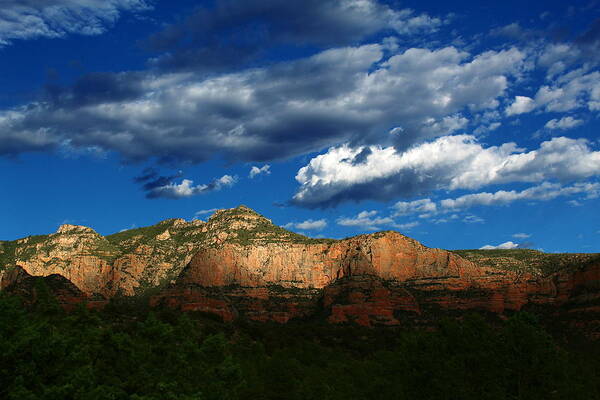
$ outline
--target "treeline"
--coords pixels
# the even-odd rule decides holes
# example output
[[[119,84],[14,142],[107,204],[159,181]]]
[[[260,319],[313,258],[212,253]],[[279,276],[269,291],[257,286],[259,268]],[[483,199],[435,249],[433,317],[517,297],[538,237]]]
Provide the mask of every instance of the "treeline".
[[[315,322],[296,322],[286,325],[256,324],[224,324],[204,316],[176,313],[166,310],[151,311],[128,308],[126,304],[113,304],[102,311],[89,311],[82,307],[70,313],[63,312],[50,296],[44,297],[31,309],[24,308],[18,298],[0,293],[0,398],[20,400],[39,399],[133,399],[137,400],[254,399],[445,399],[600,399],[600,353],[596,344],[588,343],[582,352],[556,342],[529,314],[517,314],[499,326],[490,326],[480,315],[469,315],[460,322],[445,320],[433,331],[414,331],[334,326]]]

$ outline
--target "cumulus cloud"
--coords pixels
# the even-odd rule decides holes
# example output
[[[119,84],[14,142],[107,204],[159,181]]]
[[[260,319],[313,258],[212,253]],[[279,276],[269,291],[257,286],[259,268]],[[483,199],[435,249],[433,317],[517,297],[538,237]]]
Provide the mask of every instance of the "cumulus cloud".
[[[123,11],[141,11],[150,9],[150,2],[145,0],[2,0],[0,10],[0,46],[9,44],[15,40],[33,39],[42,37],[51,38],[59,38],[70,34],[97,35],[102,33],[116,22]]]
[[[381,225],[387,225],[394,224],[394,219],[387,217],[381,217],[377,216],[378,212],[374,210],[370,211],[364,211],[360,212],[354,217],[342,217],[337,220],[336,223],[343,226],[358,227],[369,230],[379,230]]]
[[[200,162],[219,155],[231,160],[262,162],[308,153],[344,142],[357,143],[391,142],[402,148],[424,139],[445,135],[464,128],[469,120],[460,112],[496,109],[510,78],[521,71],[525,54],[516,49],[486,52],[474,56],[451,47],[434,50],[413,48],[389,56],[383,43],[325,50],[310,57],[240,72],[207,77],[198,73],[160,73],[146,72],[88,76],[82,78],[71,87],[49,88],[44,98],[22,107],[0,112],[0,154],[17,154],[24,151],[47,150],[66,142],[74,148],[94,147],[119,153],[127,160],[156,159],[169,162],[179,161]],[[401,128],[392,135],[388,133],[392,127]]]
[[[539,88],[535,95],[534,99],[525,100],[521,101],[521,105],[515,108],[514,112],[508,112],[516,102],[507,109],[507,114],[509,115],[532,111],[534,109],[540,109],[546,112],[567,112],[579,109],[587,109],[591,111],[600,111],[600,72],[596,71],[588,72],[587,69],[582,67],[568,72],[555,78],[551,85],[545,85]],[[515,110],[522,110],[519,113]]]
[[[252,167],[249,173],[249,177],[252,179],[257,176],[263,174],[268,175],[271,173],[270,169],[270,165],[267,164],[262,167],[252,166]]]
[[[229,175],[225,175],[220,178],[214,180],[207,184],[195,185],[193,181],[188,179],[183,179],[179,184],[172,182],[159,186],[154,187],[148,191],[146,197],[151,199],[160,198],[178,199],[220,190],[225,187],[231,186],[236,182],[236,178]]]
[[[398,202],[391,208],[395,211],[393,216],[402,215],[402,216],[418,214],[419,218],[429,218],[435,216],[440,217],[431,221],[435,223],[444,223],[461,218],[456,212],[478,206],[502,206],[518,201],[547,201],[562,197],[566,197],[580,195],[580,200],[600,198],[600,183],[594,182],[579,182],[569,186],[564,186],[557,183],[544,182],[540,185],[534,186],[520,191],[514,190],[500,190],[492,193],[484,192],[467,194],[456,198],[448,198],[436,202],[428,198],[407,202]],[[478,217],[469,215],[464,218],[462,222],[484,222]],[[524,239],[531,236],[525,233],[515,233],[513,238]],[[570,204],[579,205],[581,201],[571,200]],[[453,213],[448,217],[443,215]]]
[[[509,241],[495,246],[491,245],[486,245],[481,247],[480,250],[488,250],[507,249],[515,249],[519,247],[519,245],[518,244],[511,241]]]
[[[423,14],[418,14],[408,9],[397,10],[376,0],[306,0],[299,2],[280,0],[248,0],[242,1],[218,0],[211,6],[199,8],[184,20],[168,26],[162,31],[152,36],[145,44],[149,49],[163,53],[153,60],[152,64],[162,69],[175,70],[206,70],[212,72],[230,70],[253,61],[271,47],[284,44],[296,46],[309,44],[318,47],[349,45],[373,34],[383,31],[404,35],[433,32],[443,24],[442,19]]]
[[[571,129],[583,124],[583,120],[575,119],[571,116],[567,116],[560,119],[551,119],[545,124],[545,128],[552,130],[558,129],[561,130],[566,130]]]
[[[514,101],[505,111],[508,116],[521,114],[531,112],[536,106],[535,102],[532,98],[524,96],[516,96]]]
[[[282,226],[287,229],[310,230],[320,230],[324,229],[327,225],[327,221],[324,219],[315,220],[311,219],[301,222],[291,222]]]
[[[545,111],[563,112],[586,107],[590,110],[599,110],[598,105],[600,101],[600,72],[596,71],[586,73],[580,69],[564,75],[557,80],[557,84],[551,87],[545,86],[539,89],[536,95],[536,103],[545,107]]]
[[[540,182],[549,180],[570,181],[600,175],[600,151],[593,151],[586,140],[558,137],[542,143],[538,149],[527,152],[513,143],[486,147],[477,142],[475,137],[468,135],[456,135],[439,138],[434,141],[415,146],[401,153],[392,147],[368,146],[369,152],[360,163],[355,162],[356,158],[365,152],[365,146],[353,147],[346,145],[330,148],[326,153],[315,157],[297,173],[296,178],[300,186],[292,201],[298,205],[310,208],[333,206],[345,201],[357,201],[370,199],[384,201],[400,197],[410,197],[438,190],[476,189],[486,185],[516,182]],[[401,203],[400,207],[410,207]]]

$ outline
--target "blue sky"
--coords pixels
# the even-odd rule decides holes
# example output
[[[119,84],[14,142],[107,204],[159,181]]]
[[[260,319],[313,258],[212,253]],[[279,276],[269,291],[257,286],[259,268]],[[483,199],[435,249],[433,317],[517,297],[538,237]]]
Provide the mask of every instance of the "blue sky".
[[[248,1],[74,0],[6,0],[0,10],[0,176],[0,240],[52,232],[63,222],[91,226],[103,235],[169,218],[206,219],[213,209],[248,205],[284,226],[310,236],[339,238],[376,230],[394,229],[436,248],[527,247],[549,251],[600,252],[600,1],[488,2],[466,1],[444,2],[362,0]]]

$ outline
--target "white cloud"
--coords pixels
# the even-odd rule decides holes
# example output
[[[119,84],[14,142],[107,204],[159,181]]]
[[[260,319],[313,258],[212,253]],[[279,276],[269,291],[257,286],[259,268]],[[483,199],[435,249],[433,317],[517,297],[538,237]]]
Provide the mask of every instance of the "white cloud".
[[[481,205],[485,206],[498,205],[504,205],[521,200],[540,200],[545,201],[554,199],[563,196],[569,196],[577,194],[583,194],[590,198],[594,198],[600,196],[600,183],[577,183],[571,186],[564,187],[559,184],[546,182],[542,184],[520,191],[513,190],[509,191],[502,190],[492,193],[483,192],[464,195],[454,199],[445,199],[440,201],[440,205],[442,209],[450,210],[463,209]]]
[[[558,74],[562,73],[575,63],[581,57],[581,52],[578,47],[565,43],[551,43],[546,46],[538,59],[538,64],[547,69],[547,77],[552,78]]]
[[[397,229],[402,230],[410,230],[415,227],[421,224],[417,221],[413,221],[415,222],[411,222],[399,224],[392,224],[391,226]]]
[[[393,205],[394,212],[393,216],[400,216],[418,213],[425,214],[425,215],[437,212],[437,207],[436,203],[431,200],[427,198],[408,202],[399,201]]]
[[[183,179],[180,184],[172,183],[154,188],[148,191],[147,197],[152,198],[166,198],[177,199],[220,190],[225,187],[233,185],[238,179],[229,175],[225,175],[220,178],[214,180],[208,184],[194,185],[192,180],[187,179]]]
[[[590,111],[596,111],[600,110],[598,106],[600,101],[600,71],[587,72],[583,67],[569,72],[556,78],[551,85],[543,85],[537,92],[535,96],[535,107],[542,108],[547,112],[565,112],[587,107]]]
[[[484,223],[485,221],[484,219],[475,215],[468,215],[463,218],[463,222],[468,223]]]
[[[514,101],[505,111],[508,116],[521,114],[530,112],[536,107],[535,103],[533,99],[525,96],[516,96]]]
[[[435,50],[412,48],[390,56],[382,43],[355,47],[333,48],[306,58],[228,74],[206,76],[195,72],[177,73],[136,72],[102,75],[103,83],[109,82],[111,90],[98,93],[79,93],[80,87],[94,87],[98,85],[82,85],[65,88],[52,98],[0,113],[0,154],[16,154],[26,151],[51,149],[61,143],[68,143],[74,147],[91,147],[118,152],[126,159],[141,160],[155,157],[178,161],[202,162],[219,154],[233,160],[261,162],[304,154],[356,139],[375,144],[384,138],[401,148],[428,138],[438,137],[465,129],[469,121],[463,114],[496,109],[512,77],[517,76],[524,67],[525,54],[515,48],[472,55],[452,47]],[[390,126],[402,127],[402,133],[389,135]]]
[[[584,120],[575,119],[571,116],[567,116],[560,119],[561,120],[555,119],[551,119],[545,124],[545,128],[552,130],[558,129],[563,130],[567,130],[578,126],[582,124]]]
[[[518,239],[526,239],[531,237],[531,235],[526,233],[516,233],[512,235],[513,238]]]
[[[142,0],[58,0],[42,1],[20,0],[2,0],[0,8],[0,46],[8,44],[14,40],[32,39],[41,37],[54,38],[64,37],[69,34],[96,35],[101,34],[118,20],[122,11],[140,11],[150,9],[149,2]]]
[[[360,212],[357,216],[350,218],[344,217],[337,219],[337,224],[344,226],[359,227],[370,230],[379,230],[381,225],[385,225],[394,224],[394,219],[387,217],[377,217],[378,212],[374,210],[371,211],[364,211]]]
[[[484,125],[480,126],[473,131],[474,134],[479,135],[491,132],[499,128],[502,124],[499,122],[493,122],[488,125]]]
[[[457,214],[452,214],[452,215],[442,218],[437,218],[432,220],[433,223],[436,224],[446,223],[460,219],[460,216]]]
[[[249,173],[249,177],[252,179],[257,176],[263,174],[268,175],[271,173],[270,169],[270,165],[267,164],[262,167],[252,166],[252,167]]]
[[[507,249],[514,249],[519,247],[519,245],[511,241],[510,241],[503,243],[496,246],[490,245],[486,245],[481,247],[480,250],[486,250]]]
[[[324,219],[315,220],[311,219],[301,222],[290,222],[282,226],[288,229],[311,230],[320,230],[324,229],[327,225],[327,221]]]
[[[437,190],[475,189],[486,185],[516,182],[539,182],[547,180],[576,180],[600,175],[600,151],[592,151],[587,140],[558,137],[542,143],[538,149],[527,152],[510,142],[499,146],[484,147],[472,136],[466,135],[444,136],[432,142],[416,146],[404,152],[398,152],[394,147],[364,146],[353,148],[347,145],[330,148],[326,153],[315,157],[297,173],[296,179],[301,185],[293,199],[296,204],[308,207],[322,207],[334,205],[343,201],[368,199],[385,200],[422,194]],[[406,203],[400,207],[410,207]],[[358,157],[362,162],[355,162]]]

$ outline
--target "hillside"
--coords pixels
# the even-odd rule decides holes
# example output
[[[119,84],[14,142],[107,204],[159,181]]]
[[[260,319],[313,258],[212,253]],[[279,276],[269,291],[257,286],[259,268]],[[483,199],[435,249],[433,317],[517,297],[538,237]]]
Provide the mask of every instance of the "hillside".
[[[354,323],[366,326],[431,325],[440,315],[459,316],[469,309],[501,316],[524,309],[537,310],[545,314],[560,312],[567,326],[578,326],[592,336],[600,336],[600,302],[597,290],[600,274],[598,254],[547,254],[532,250],[464,250],[450,251],[428,248],[417,241],[394,231],[377,232],[339,240],[310,238],[274,225],[271,220],[244,206],[234,208],[216,211],[207,221],[171,219],[146,227],[128,230],[104,237],[86,226],[62,225],[56,233],[0,243],[0,285],[23,295],[34,293],[31,285],[18,289],[16,268],[33,277],[62,277],[80,293],[70,296],[76,304],[84,300],[96,307],[107,303],[109,299],[135,296],[155,307],[162,307],[213,314],[226,321],[245,320],[286,322],[306,318],[324,320],[336,324]]]
[[[452,252],[477,264],[505,270],[526,272],[541,276],[546,276],[559,271],[564,270],[575,269],[592,262],[600,260],[600,254],[596,253],[545,253],[537,250],[527,249],[515,249],[507,250],[503,249],[485,250],[472,249],[474,250],[453,250]]]

